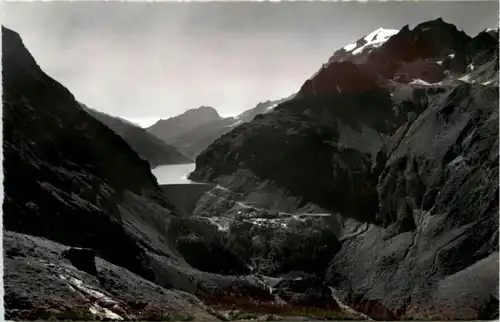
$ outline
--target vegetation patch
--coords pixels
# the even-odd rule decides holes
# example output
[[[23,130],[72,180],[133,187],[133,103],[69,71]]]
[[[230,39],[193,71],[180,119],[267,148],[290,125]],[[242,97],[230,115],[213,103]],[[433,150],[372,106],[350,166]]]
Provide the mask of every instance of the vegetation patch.
[[[361,319],[340,311],[326,308],[320,308],[301,306],[294,306],[287,304],[281,304],[274,302],[268,302],[258,301],[242,297],[232,297],[231,296],[215,298],[205,300],[205,303],[214,309],[220,311],[230,311],[229,316],[234,320],[240,320],[251,319],[266,315],[271,319],[275,316],[289,317],[294,316],[299,316],[317,320],[358,320]]]

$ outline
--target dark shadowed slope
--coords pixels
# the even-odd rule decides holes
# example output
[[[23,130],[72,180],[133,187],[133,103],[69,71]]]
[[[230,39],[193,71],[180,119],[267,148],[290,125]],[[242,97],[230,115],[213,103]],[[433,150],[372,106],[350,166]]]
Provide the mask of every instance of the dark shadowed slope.
[[[217,140],[196,158],[196,169],[189,178],[220,183],[235,192],[239,201],[251,200],[255,206],[273,205],[277,210],[302,208],[313,203],[340,217],[338,237],[342,240],[341,251],[333,257],[326,279],[344,301],[374,317],[385,318],[405,317],[465,319],[499,315],[487,308],[498,301],[498,272],[495,268],[498,248],[498,29],[482,33],[472,38],[440,19],[423,23],[411,30],[406,26],[388,38],[379,31],[337,52],[314,76],[307,80],[294,98],[279,105],[272,111],[234,129]],[[478,284],[464,282],[473,280],[478,276],[483,276]],[[269,198],[283,201],[271,203]]]
[[[178,151],[177,148],[164,142],[144,129],[123,119],[106,114],[87,107],[82,104],[84,110],[108,127],[123,138],[141,157],[149,162],[152,168],[161,165],[174,164],[191,163],[193,161]]]
[[[2,27],[3,104],[4,198],[3,210],[5,307],[7,319],[31,319],[57,317],[84,320],[117,314],[123,319],[146,314],[165,316],[171,313],[200,318],[212,317],[193,296],[162,288],[174,285],[187,288],[192,284],[179,273],[183,260],[174,256],[165,237],[168,222],[177,218],[177,213],[161,193],[147,161],[143,160],[115,133],[85,112],[67,89],[44,73],[24,46],[18,34]],[[62,249],[69,248],[60,244],[90,248],[98,256],[96,273],[85,273],[79,267],[90,267],[93,259],[88,259],[84,266],[69,261],[62,256]],[[176,278],[169,271],[174,269]],[[155,285],[143,278],[159,284]]]
[[[105,238],[107,229],[116,229],[121,220],[115,204],[123,198],[126,191],[163,202],[155,179],[149,170],[149,164],[143,160],[117,135],[85,112],[67,89],[41,71],[17,34],[5,28],[3,32],[3,87],[4,155],[5,187],[4,224],[6,229],[46,236],[69,243],[97,242],[99,238]],[[99,220],[103,219],[101,236],[89,227]],[[127,256],[110,250],[110,255]],[[108,241],[110,249],[114,249],[112,241]]]

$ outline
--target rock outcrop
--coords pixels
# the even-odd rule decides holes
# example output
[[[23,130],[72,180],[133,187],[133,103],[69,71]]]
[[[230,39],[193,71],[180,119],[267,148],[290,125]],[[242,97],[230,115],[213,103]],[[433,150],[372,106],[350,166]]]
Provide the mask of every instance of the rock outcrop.
[[[68,259],[58,255],[66,252],[68,247],[46,239],[4,230],[4,288],[5,318],[9,320],[45,320],[52,319],[85,321],[96,320],[205,320],[217,320],[215,313],[191,294],[161,287],[97,256],[94,264],[99,274],[95,276],[77,268]]]
[[[340,250],[331,252],[329,266],[322,275],[342,302],[377,319],[398,318],[432,318],[473,319],[499,316],[491,307],[498,299],[498,51],[498,30],[483,32],[472,38],[440,19],[417,25],[412,31],[406,26],[392,36],[357,52],[350,47],[338,51],[311,79],[307,80],[294,98],[279,105],[272,111],[234,129],[217,140],[197,157],[195,170],[190,179],[217,183],[232,191],[230,197],[245,205],[252,200],[254,207],[271,207],[275,210],[315,213],[322,211],[330,214],[331,227],[337,227],[336,237],[341,243]],[[276,188],[275,197],[283,202],[270,202],[268,186]],[[210,209],[209,203],[201,199],[197,208]],[[478,285],[465,282],[479,276]],[[358,48],[366,45],[367,40],[357,42]],[[231,203],[224,206],[232,210]]]

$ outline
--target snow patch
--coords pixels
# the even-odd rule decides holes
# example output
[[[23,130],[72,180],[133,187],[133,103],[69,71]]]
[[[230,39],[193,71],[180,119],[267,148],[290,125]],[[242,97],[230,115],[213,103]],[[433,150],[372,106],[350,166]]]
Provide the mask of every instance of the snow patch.
[[[455,54],[450,54],[447,56],[453,59],[455,56]]]
[[[236,122],[230,125],[225,126],[227,127],[234,127],[242,123],[242,121],[241,120],[237,120]]]
[[[413,85],[422,85],[429,86],[432,84],[430,83],[429,83],[423,80],[419,79],[414,79],[408,84]]]
[[[81,280],[74,277],[60,274],[59,277],[62,280],[68,283],[69,289],[74,292],[80,291],[84,296],[88,297],[91,301],[95,301],[88,310],[96,316],[107,319],[114,320],[124,320],[121,316],[115,313],[108,309],[101,307],[100,304],[102,304],[106,306],[111,305],[109,306],[117,305],[117,302],[112,299],[108,296],[101,292],[97,291],[93,289],[88,285],[87,285]]]
[[[102,307],[97,304],[94,303],[89,309],[90,312],[96,316],[107,319],[116,320],[123,320],[123,318],[117,314],[113,312],[108,309]]]
[[[360,53],[368,46],[378,47],[382,45],[384,43],[391,37],[399,32],[399,30],[393,29],[389,29],[379,28],[366,36],[364,39],[367,43],[353,51],[352,53],[356,55]]]
[[[500,29],[497,27],[495,28],[488,28],[487,27],[486,32],[497,31]]]
[[[467,74],[465,75],[458,79],[458,80],[466,82],[471,82],[471,78],[469,74]]]
[[[270,111],[275,108],[278,104],[276,104],[269,106],[267,109],[267,111]]]
[[[494,81],[492,80],[488,80],[490,81],[483,82],[482,85],[488,85],[492,83]]]
[[[442,65],[443,61],[438,61],[436,62],[438,65]]]
[[[384,43],[391,37],[399,32],[399,30],[391,29],[380,28],[363,37],[366,42],[364,45],[352,51],[353,56],[354,55],[360,54],[367,46],[378,47]],[[310,80],[314,79],[322,70],[328,67],[330,63],[331,58],[326,64],[323,64],[321,68],[313,75],[308,79]],[[357,43],[352,43],[342,48],[349,52],[356,47]]]
[[[112,304],[116,304],[116,302],[109,297],[102,293],[98,291],[92,289],[82,281],[76,278],[72,277],[67,277],[63,275],[60,275],[60,278],[68,282],[70,286],[71,286],[79,290],[83,293],[89,297],[93,299]]]
[[[475,67],[473,64],[470,64],[468,67],[469,70],[470,68],[470,71],[473,71]]]
[[[420,85],[427,86],[438,85],[442,84],[442,82],[430,83],[425,81],[421,79],[414,79],[409,83],[407,84],[412,85]]]
[[[353,44],[350,44],[342,48],[345,50],[348,52],[349,52],[356,48],[356,43],[351,43]]]

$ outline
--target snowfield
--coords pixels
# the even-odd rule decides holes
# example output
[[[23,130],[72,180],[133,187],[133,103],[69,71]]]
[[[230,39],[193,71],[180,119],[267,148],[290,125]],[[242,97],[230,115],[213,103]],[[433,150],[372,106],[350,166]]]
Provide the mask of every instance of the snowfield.
[[[393,29],[389,29],[379,28],[371,33],[364,37],[364,39],[367,43],[351,52],[355,55],[362,53],[365,48],[369,46],[375,47],[379,47],[380,46],[384,43],[391,37],[399,32],[399,30]]]

